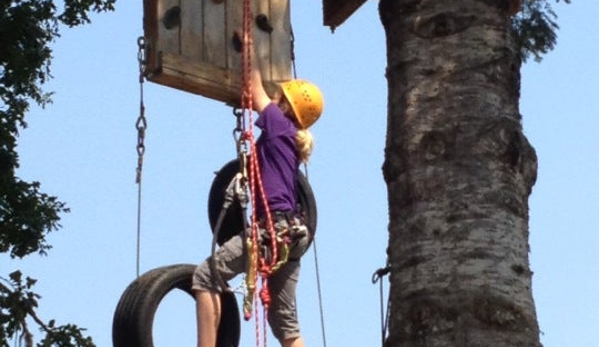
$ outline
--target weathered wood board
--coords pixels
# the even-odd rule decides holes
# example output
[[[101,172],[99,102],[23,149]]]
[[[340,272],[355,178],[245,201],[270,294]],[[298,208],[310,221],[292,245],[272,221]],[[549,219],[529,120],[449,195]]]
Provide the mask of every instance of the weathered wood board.
[[[144,36],[148,44],[146,54],[146,76],[149,81],[218,100],[234,106],[238,106],[241,93],[241,54],[236,51],[233,44],[234,33],[242,28],[243,12],[242,2],[238,0],[144,0]],[[270,92],[274,91],[276,84],[291,79],[292,51],[289,0],[252,1],[252,17],[264,16],[272,28],[271,32],[264,31],[256,26],[253,31],[258,63],[267,88]]]

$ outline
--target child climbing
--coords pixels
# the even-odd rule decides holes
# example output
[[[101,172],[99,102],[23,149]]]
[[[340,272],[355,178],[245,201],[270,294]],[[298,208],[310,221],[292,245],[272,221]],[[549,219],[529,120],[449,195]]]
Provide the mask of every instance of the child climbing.
[[[255,207],[254,211],[259,231],[258,235],[262,260],[273,256],[272,241],[265,241],[273,236],[267,232],[270,217],[276,235],[287,249],[286,260],[268,271],[268,292],[261,296],[272,333],[279,341],[282,347],[304,347],[296,312],[295,297],[296,287],[299,277],[301,256],[312,242],[297,208],[297,178],[301,162],[307,162],[312,151],[313,141],[308,129],[320,118],[323,108],[323,97],[318,88],[308,81],[296,79],[281,84],[272,99],[264,89],[260,72],[255,65],[253,49],[249,49],[251,66],[249,79],[253,109],[260,115],[254,124],[262,130],[254,150],[256,154],[259,173],[265,198],[259,193],[254,196]],[[212,255],[199,265],[194,272],[192,287],[196,300],[198,347],[215,347],[218,327],[221,313],[220,292],[227,289],[220,284],[251,268],[248,256],[256,249],[247,249],[247,239],[252,245],[250,234],[253,230],[246,230],[227,241]],[[241,40],[245,47],[254,47],[251,38],[246,33]]]

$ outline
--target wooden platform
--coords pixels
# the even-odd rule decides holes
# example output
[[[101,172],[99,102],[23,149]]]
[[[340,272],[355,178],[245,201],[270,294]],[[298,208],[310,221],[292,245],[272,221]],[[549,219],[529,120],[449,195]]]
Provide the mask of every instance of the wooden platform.
[[[144,35],[149,45],[146,53],[147,59],[147,79],[153,82],[235,105],[239,103],[241,83],[240,78],[241,54],[236,51],[233,42],[234,33],[242,28],[243,10],[240,0],[144,0]],[[268,32],[255,28],[254,39],[257,49],[256,54],[264,80],[273,90],[274,84],[291,78],[291,36],[289,0],[253,1],[252,14],[265,16],[273,31]]]
[[[243,8],[241,0],[144,0],[144,37],[147,44],[146,53],[146,78],[152,82],[220,101],[233,106],[239,106],[241,91],[241,54],[236,51],[233,41],[234,34],[242,28]],[[268,93],[274,92],[277,84],[292,78],[292,36],[290,18],[290,0],[253,0],[251,9],[254,19],[265,18],[266,26],[256,24],[254,30],[254,42],[257,48],[256,56]],[[366,0],[323,0],[323,13],[324,23],[333,29],[340,25],[360,7]]]

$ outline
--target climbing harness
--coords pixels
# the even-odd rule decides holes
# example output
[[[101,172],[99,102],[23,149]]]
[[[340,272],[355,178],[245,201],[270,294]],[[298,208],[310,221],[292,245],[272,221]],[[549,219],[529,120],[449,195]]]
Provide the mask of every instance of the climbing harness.
[[[390,273],[391,268],[388,264],[385,268],[380,268],[373,273],[372,279],[372,283],[375,284],[379,282],[380,309],[381,329],[381,346],[384,347],[388,329],[388,323],[390,311],[390,300],[387,301],[387,306],[388,307],[384,308],[383,289],[383,277]]]
[[[147,43],[145,37],[139,37],[137,41],[138,45],[139,82],[140,88],[140,111],[139,116],[136,122],[137,135],[138,135],[136,148],[138,156],[138,162],[136,170],[136,177],[135,181],[138,186],[137,213],[137,230],[136,253],[136,277],[139,277],[140,271],[141,235],[141,205],[142,183],[142,177],[143,159],[145,152],[145,134],[147,127],[147,120],[145,116],[144,93],[144,85],[146,65],[146,56],[145,51],[147,47]]]

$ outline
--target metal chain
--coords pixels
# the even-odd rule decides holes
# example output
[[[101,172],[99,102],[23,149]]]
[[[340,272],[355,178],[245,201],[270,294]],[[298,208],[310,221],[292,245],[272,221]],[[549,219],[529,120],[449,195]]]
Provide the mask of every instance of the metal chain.
[[[236,118],[236,125],[233,131],[233,137],[236,147],[237,154],[240,155],[243,151],[247,151],[247,144],[244,138],[245,125],[244,116],[244,110],[240,108],[233,108],[233,114]]]
[[[145,116],[144,93],[143,85],[144,85],[146,65],[146,53],[145,51],[147,47],[146,39],[143,37],[139,37],[137,41],[138,45],[139,80],[140,90],[140,113],[136,123],[137,135],[138,135],[136,148],[138,156],[138,163],[136,171],[136,179],[135,181],[138,186],[137,215],[137,234],[136,257],[136,277],[139,277],[140,273],[141,236],[141,213],[142,179],[143,158],[145,153],[145,143],[144,143],[147,126],[147,121]]]
[[[248,144],[245,138],[244,139],[245,123],[244,110],[240,108],[233,108],[233,114],[236,118],[236,126],[233,131],[233,136],[235,143],[237,155],[238,159],[239,159],[240,171],[242,175],[244,186],[248,183],[247,159],[248,149]]]
[[[138,164],[136,172],[136,183],[141,184],[141,180],[143,163],[143,157],[145,153],[145,146],[144,142],[145,138],[145,132],[147,128],[147,121],[145,115],[145,109],[143,96],[144,93],[143,86],[145,78],[146,61],[145,57],[146,41],[144,37],[138,37],[138,49],[139,76],[140,92],[140,113],[136,123],[136,127],[138,136],[137,142]]]

